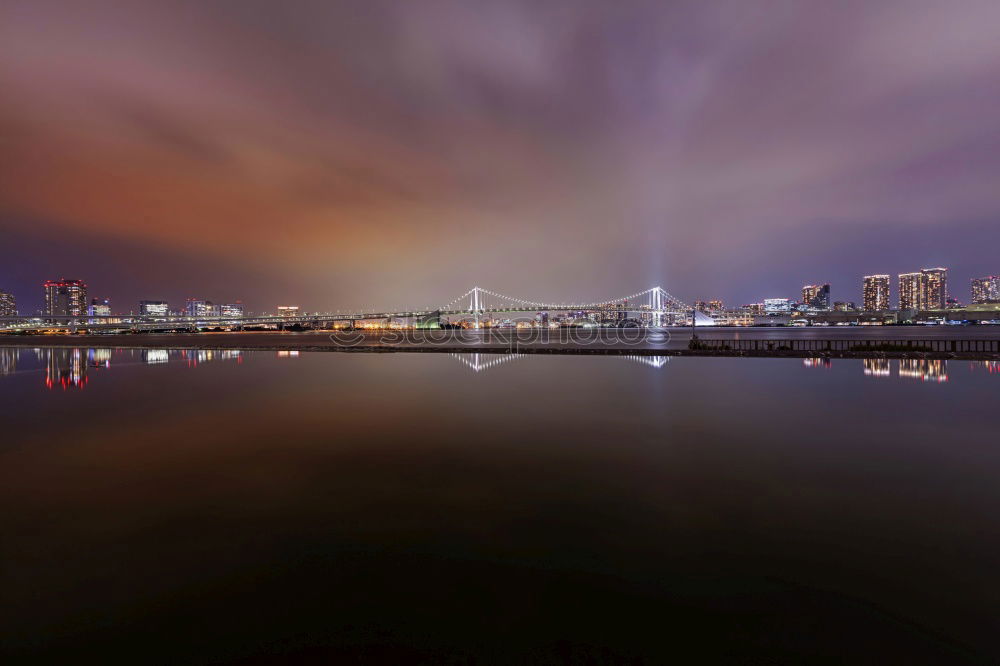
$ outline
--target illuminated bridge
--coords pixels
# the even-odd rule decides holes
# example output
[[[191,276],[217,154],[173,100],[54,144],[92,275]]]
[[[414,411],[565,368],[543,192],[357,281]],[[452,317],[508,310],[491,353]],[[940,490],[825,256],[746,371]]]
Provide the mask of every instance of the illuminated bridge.
[[[434,327],[442,317],[456,317],[478,327],[481,321],[495,315],[534,312],[562,312],[601,313],[605,318],[623,321],[630,315],[637,315],[636,323],[643,326],[658,327],[690,322],[692,308],[658,286],[623,297],[594,302],[557,302],[535,301],[503,295],[477,286],[440,307],[408,308],[391,311],[360,311],[306,314],[294,316],[265,315],[236,317],[228,316],[166,316],[115,315],[105,316],[47,315],[12,317],[0,317],[0,330],[10,332],[75,331],[170,331],[217,327],[236,328],[255,326],[323,325],[343,322],[352,323],[360,321],[405,319],[413,321],[419,327]],[[707,315],[697,312],[698,319],[708,319]]]

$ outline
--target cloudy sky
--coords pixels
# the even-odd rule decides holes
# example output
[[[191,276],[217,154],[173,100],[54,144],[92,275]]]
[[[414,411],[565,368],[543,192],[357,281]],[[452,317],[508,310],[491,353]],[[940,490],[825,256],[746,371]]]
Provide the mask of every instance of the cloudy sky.
[[[90,1],[0,0],[0,289],[15,291],[23,312],[40,306],[43,279],[79,276],[125,311],[139,298],[243,300],[256,310],[294,302],[309,310],[375,305],[440,305],[476,284],[530,299],[599,300],[660,284],[684,300],[718,298],[736,304],[773,296],[795,296],[805,282],[830,281],[837,300],[860,300],[860,275],[949,265],[955,295],[967,301],[969,277],[1000,272],[1000,7],[996,0],[765,1],[437,1]]]

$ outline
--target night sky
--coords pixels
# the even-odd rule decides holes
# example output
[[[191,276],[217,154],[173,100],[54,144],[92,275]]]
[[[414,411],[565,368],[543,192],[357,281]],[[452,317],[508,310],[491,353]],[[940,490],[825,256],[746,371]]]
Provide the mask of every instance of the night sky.
[[[860,276],[948,265],[954,295],[967,302],[969,277],[1000,272],[1000,3],[993,0],[774,1],[358,1],[117,2],[0,0],[0,288],[16,293],[22,313],[41,307],[41,281],[62,276],[86,279],[94,296],[110,296],[118,311],[128,311],[138,298],[244,300],[253,311],[288,302],[312,311],[360,306],[439,305],[477,285],[534,300],[600,300],[660,285],[684,300],[719,298],[734,305],[777,296],[797,297],[804,282],[830,281],[834,299],[860,301]]]

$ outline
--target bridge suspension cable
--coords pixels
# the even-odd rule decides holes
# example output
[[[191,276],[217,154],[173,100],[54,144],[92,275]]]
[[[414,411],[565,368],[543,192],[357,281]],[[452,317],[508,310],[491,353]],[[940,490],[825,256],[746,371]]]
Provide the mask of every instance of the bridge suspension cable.
[[[490,300],[483,297],[485,296],[500,300],[501,304],[493,303],[497,309],[512,304],[519,306],[526,306],[532,309],[555,309],[594,308],[632,301],[644,296],[650,296],[650,302],[644,305],[655,311],[687,311],[690,307],[658,286],[643,290],[627,296],[593,302],[573,303],[559,303],[530,300],[499,293],[485,288],[475,287],[442,306],[443,310],[451,309],[466,299],[470,299],[470,310],[485,310],[491,308],[483,306]]]

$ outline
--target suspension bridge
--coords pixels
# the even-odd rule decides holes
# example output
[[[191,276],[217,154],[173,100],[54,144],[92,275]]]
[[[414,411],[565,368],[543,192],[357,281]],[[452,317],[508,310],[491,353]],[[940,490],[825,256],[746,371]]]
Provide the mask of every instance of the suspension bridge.
[[[292,315],[200,316],[182,315],[157,316],[139,315],[41,315],[0,318],[0,331],[15,332],[76,331],[148,331],[191,330],[214,327],[239,328],[255,326],[330,325],[344,322],[408,320],[420,328],[433,328],[441,325],[442,318],[457,318],[475,328],[495,316],[542,312],[596,314],[600,322],[624,322],[634,315],[631,320],[636,326],[659,327],[690,323],[693,309],[658,285],[623,297],[597,301],[563,302],[524,299],[503,294],[477,286],[440,306],[417,308],[412,307],[381,311],[373,309]],[[695,310],[694,315],[699,323],[711,318]]]

